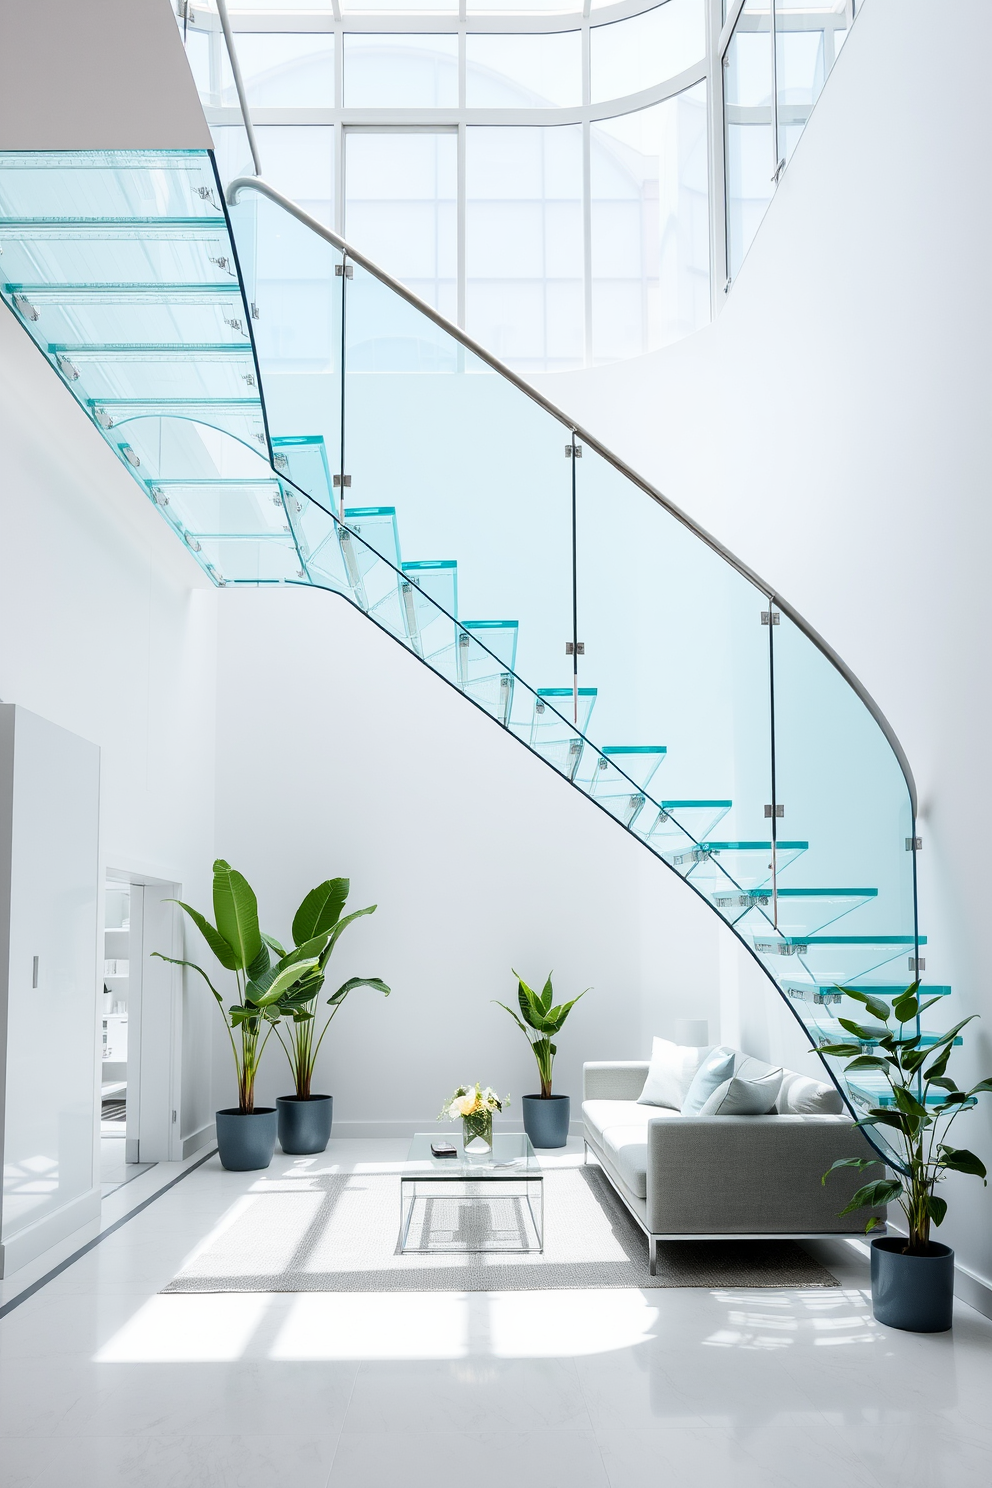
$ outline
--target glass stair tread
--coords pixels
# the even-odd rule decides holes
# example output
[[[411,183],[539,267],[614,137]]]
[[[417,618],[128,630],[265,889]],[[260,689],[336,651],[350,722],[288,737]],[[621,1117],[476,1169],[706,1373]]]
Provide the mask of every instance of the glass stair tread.
[[[220,239],[229,242],[226,224],[222,216],[186,217],[151,216],[147,217],[9,217],[0,217],[0,237],[14,239],[34,239],[50,241],[78,240],[110,237],[138,242],[175,237],[205,241]]]
[[[796,1000],[822,1004],[839,1004],[844,1002],[843,992],[839,989],[846,985],[844,978],[823,976],[821,980],[810,978],[789,978],[779,979],[779,984],[789,997]],[[909,982],[901,983],[874,981],[864,978],[852,978],[849,982],[853,989],[886,1000],[895,999],[904,994]],[[919,991],[924,998],[950,996],[952,989],[949,985],[924,984]],[[857,1011],[855,1003],[849,1000],[847,1005],[853,1009],[856,1017]]]
[[[154,280],[121,283],[111,281],[86,283],[56,282],[19,283],[5,282],[5,292],[27,301],[29,306],[36,305],[96,304],[129,305],[139,302],[158,304],[178,303],[196,305],[216,303],[229,306],[232,301],[241,306],[241,289],[236,280],[213,283],[166,283]]]
[[[880,1039],[889,1033],[898,1031],[898,1024],[890,1029],[863,1021],[857,1014],[861,1010],[852,1004],[852,1017],[863,1026],[874,1029],[875,1035],[872,1039],[858,1039],[834,1020],[818,1020],[814,1028],[818,1042],[823,1043],[838,1041],[862,1043],[865,1048],[876,1047]],[[921,1031],[920,1035],[921,1047],[932,1047],[943,1037],[939,1032]],[[956,1036],[953,1041],[953,1046],[963,1046],[963,1037]]]
[[[857,936],[793,935],[779,935],[772,941],[766,936],[755,936],[756,949],[763,949],[767,943],[768,948],[776,950],[781,946],[816,945],[924,945],[928,942],[925,936],[918,936],[908,933],[904,935],[865,935]]]
[[[852,1078],[845,1081],[853,1102],[863,1110],[873,1107],[886,1109],[893,1107],[895,1102],[888,1085],[883,1079],[873,1080],[865,1075],[856,1080]],[[930,1089],[927,1093],[925,1103],[928,1109],[942,1104],[947,1093],[941,1090]],[[960,1103],[959,1110],[977,1105],[977,1099],[973,1096],[971,1099]]]

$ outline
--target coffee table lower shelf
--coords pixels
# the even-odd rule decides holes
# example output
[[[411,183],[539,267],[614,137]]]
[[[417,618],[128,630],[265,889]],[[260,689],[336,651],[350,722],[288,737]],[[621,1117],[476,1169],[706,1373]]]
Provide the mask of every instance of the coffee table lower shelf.
[[[496,1133],[492,1157],[482,1162],[467,1158],[458,1139],[456,1159],[435,1159],[430,1151],[432,1134],[418,1133],[413,1140],[408,1158],[411,1169],[400,1177],[400,1226],[398,1250],[402,1253],[461,1254],[542,1253],[544,1248],[544,1176],[528,1137],[523,1133]]]

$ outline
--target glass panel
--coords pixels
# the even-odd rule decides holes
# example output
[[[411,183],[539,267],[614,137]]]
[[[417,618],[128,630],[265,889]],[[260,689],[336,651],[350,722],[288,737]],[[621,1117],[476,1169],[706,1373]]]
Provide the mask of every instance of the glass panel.
[[[485,710],[528,739],[537,699],[515,679],[521,676],[531,685],[554,686],[567,681],[564,652],[571,616],[570,492],[565,429],[510,383],[489,372],[449,336],[356,265],[347,289],[346,463],[351,480],[344,517],[347,526],[400,570],[375,595],[366,588],[365,603]],[[433,604],[448,613],[431,618]]]
[[[592,28],[590,37],[591,59],[592,101],[599,102],[623,97],[654,86],[703,61],[705,54],[705,14],[703,0],[668,0],[663,4],[630,19]]]
[[[592,350],[596,362],[637,355],[666,344],[706,323],[709,318],[709,233],[706,92],[704,83],[660,104],[591,126]]]
[[[456,231],[457,138],[455,133],[377,133],[347,130],[345,236],[371,258],[409,285],[416,293],[454,320],[456,313]]]
[[[332,126],[257,126],[255,133],[266,180],[316,218],[329,226],[333,226],[334,198],[334,143]]]
[[[397,108],[420,107],[456,107],[458,103],[458,85],[457,36],[448,34],[407,34],[399,35],[345,34],[344,39],[344,102],[346,107],[382,107]]]
[[[330,373],[337,366],[339,357],[338,298],[336,294],[335,267],[341,258],[334,249],[275,205],[248,192],[231,214],[248,295],[259,311],[253,325],[262,374],[315,372]],[[267,403],[281,394],[282,380],[269,374],[265,383]],[[282,432],[307,433],[293,422]]]
[[[581,104],[581,33],[576,31],[538,35],[497,35],[469,34],[466,39],[466,102],[468,107],[502,107],[535,108],[551,106],[575,106]]]
[[[582,153],[580,125],[543,128],[468,128],[467,135],[466,237],[467,323],[470,332],[496,355],[522,370],[552,370],[582,365],[583,356]]]
[[[844,1009],[835,1001],[837,984],[875,990],[885,997],[915,981],[913,855],[906,843],[914,835],[910,795],[899,764],[882,730],[846,680],[800,630],[783,614],[774,629],[776,799],[783,812],[780,831],[809,840],[809,849],[793,869],[780,875],[776,934],[754,930],[754,947],[783,985],[816,1041],[842,1032],[834,1021],[837,1015],[859,1016],[850,1003]],[[872,1088],[863,1077],[857,1082],[863,1105]],[[834,1072],[843,1080],[842,1061]]]
[[[760,622],[765,596],[630,481],[586,446],[576,464],[576,587],[578,635],[585,651],[577,660],[577,680],[598,692],[577,779],[607,809],[696,887],[705,899],[733,923],[744,911],[748,898],[770,883],[771,838],[763,807],[770,801],[770,724],[768,631]],[[613,582],[610,549],[624,552],[623,582]]]
[[[726,131],[726,189],[728,265],[731,278],[736,276],[773,193],[773,176],[776,164],[772,111],[771,21],[770,0],[747,0],[724,57],[724,92]]]
[[[249,107],[334,107],[334,38],[331,32],[310,33],[240,32],[235,35],[235,44]],[[238,100],[226,47],[222,45],[222,104],[228,107],[238,107]]]

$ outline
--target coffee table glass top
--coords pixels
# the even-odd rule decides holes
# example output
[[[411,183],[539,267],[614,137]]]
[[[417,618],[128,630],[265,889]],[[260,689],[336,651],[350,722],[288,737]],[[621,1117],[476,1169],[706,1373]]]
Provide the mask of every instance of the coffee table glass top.
[[[418,1164],[419,1171],[407,1173],[409,1178],[428,1178],[432,1181],[478,1179],[494,1181],[542,1177],[542,1171],[529,1137],[523,1132],[494,1132],[493,1153],[487,1157],[465,1156],[461,1133],[436,1132],[418,1133],[413,1137],[408,1155],[408,1162]],[[452,1143],[458,1150],[455,1158],[436,1158],[431,1151],[431,1143],[443,1141]]]

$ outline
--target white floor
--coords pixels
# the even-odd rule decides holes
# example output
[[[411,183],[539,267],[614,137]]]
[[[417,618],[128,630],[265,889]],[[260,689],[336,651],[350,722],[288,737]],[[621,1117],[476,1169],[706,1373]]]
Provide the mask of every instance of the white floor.
[[[886,1330],[871,1319],[865,1257],[851,1245],[828,1245],[818,1252],[844,1283],[840,1290],[727,1291],[673,1290],[473,1294],[158,1296],[158,1291],[258,1176],[222,1172],[214,1157],[0,1321],[0,1484],[6,1488],[447,1488],[447,1484],[542,1488],[978,1488],[992,1482],[992,1322],[959,1302],[953,1334],[925,1337]],[[406,1152],[400,1141],[335,1141],[327,1151],[328,1165],[392,1164]],[[116,1218],[181,1168],[162,1163],[107,1201]],[[294,1161],[278,1155],[267,1180]],[[2,1286],[5,1301],[17,1291],[16,1276]]]
[[[154,1165],[150,1163],[126,1163],[125,1158],[125,1137],[122,1123],[102,1122],[101,1127],[100,1156],[101,1180],[101,1190],[103,1198],[134,1179]]]

